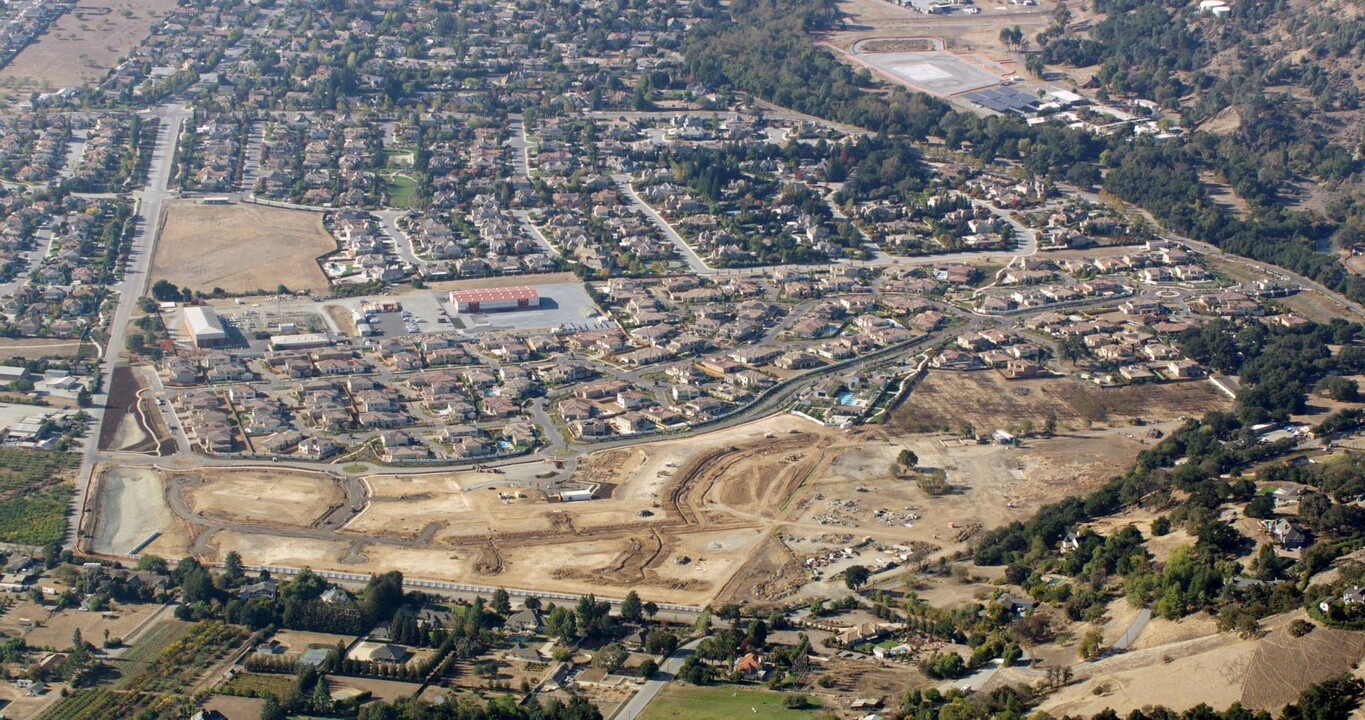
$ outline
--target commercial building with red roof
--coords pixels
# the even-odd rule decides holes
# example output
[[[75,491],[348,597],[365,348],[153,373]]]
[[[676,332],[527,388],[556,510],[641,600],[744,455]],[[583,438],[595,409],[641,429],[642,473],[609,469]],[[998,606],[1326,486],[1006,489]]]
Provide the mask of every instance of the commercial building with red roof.
[[[512,287],[450,291],[450,301],[460,313],[477,313],[498,311],[519,310],[538,308],[540,304],[540,297],[536,288],[522,286]]]

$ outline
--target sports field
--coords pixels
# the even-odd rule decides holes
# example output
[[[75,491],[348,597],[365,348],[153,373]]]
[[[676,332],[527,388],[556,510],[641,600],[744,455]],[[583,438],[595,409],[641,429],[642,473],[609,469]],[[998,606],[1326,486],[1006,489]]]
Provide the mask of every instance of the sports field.
[[[814,717],[820,708],[797,710],[787,708],[784,703],[786,694],[769,691],[731,687],[694,687],[674,684],[665,689],[648,707],[640,717],[644,720],[660,720],[678,718],[688,720],[729,720],[742,717],[753,717],[771,720],[784,720]]]

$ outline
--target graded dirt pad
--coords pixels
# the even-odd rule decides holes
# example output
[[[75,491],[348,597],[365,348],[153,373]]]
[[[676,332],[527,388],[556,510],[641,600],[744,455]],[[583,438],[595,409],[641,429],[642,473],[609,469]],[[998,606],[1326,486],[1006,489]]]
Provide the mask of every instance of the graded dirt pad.
[[[358,336],[358,330],[355,318],[351,311],[338,305],[325,305],[323,309],[326,313],[337,325],[345,335],[352,337]]]
[[[214,534],[208,544],[214,552],[203,559],[221,562],[228,552],[237,551],[247,565],[270,565],[303,568],[342,570],[352,572],[365,572],[340,561],[346,555],[351,542],[281,537],[260,534],[251,534],[225,530]],[[179,551],[171,554],[177,558],[191,554],[188,542],[182,542]],[[421,573],[410,573],[409,568],[385,565],[383,570],[396,569],[421,577]]]
[[[111,467],[98,472],[94,514],[95,520],[90,546],[92,552],[103,555],[126,556],[156,533],[162,532],[172,524],[173,516],[165,501],[161,475],[155,469],[138,467]]]
[[[1028,380],[1006,380],[994,371],[956,372],[931,370],[896,411],[891,423],[891,429],[912,432],[929,432],[946,428],[956,431],[964,422],[972,424],[978,434],[988,435],[996,430],[1014,427],[1027,419],[1040,429],[1049,415],[1055,416],[1059,428],[1078,428],[1089,422],[1126,422],[1130,417],[1155,422],[1182,416],[1200,416],[1211,410],[1227,410],[1232,402],[1205,381],[1153,384],[1115,388],[1105,388],[1071,377]]]
[[[461,473],[449,475],[375,476],[364,479],[371,503],[347,525],[347,531],[359,534],[378,534],[407,537],[414,537],[431,523],[449,523],[464,513],[473,513],[474,508],[460,481],[461,476],[475,477],[478,473]]]
[[[185,470],[171,479],[171,496],[182,493],[186,510],[208,522],[180,522],[150,549],[176,557],[195,552],[212,561],[235,549],[248,564],[277,565],[363,573],[397,569],[412,578],[618,597],[633,589],[655,601],[705,605],[737,571],[766,537],[765,516],[781,512],[776,496],[731,487],[755,482],[774,458],[823,437],[826,444],[839,434],[790,415],[761,420],[705,438],[671,441],[593,454],[584,460],[578,483],[615,483],[611,496],[589,502],[557,503],[541,492],[516,485],[516,467],[504,475],[473,472],[366,476],[367,507],[338,534],[318,529],[316,538],[275,535],[274,528],[307,526],[342,496],[324,477],[271,469],[257,471]],[[714,466],[700,458],[714,447],[735,448],[731,463]],[[207,527],[226,526],[195,545],[194,539]],[[758,462],[758,471],[745,468],[749,461]]]
[[[216,286],[228,292],[273,291],[281,284],[292,290],[325,290],[329,285],[316,259],[335,250],[335,241],[323,227],[321,213],[283,209],[249,204],[225,205],[201,205],[191,202],[167,203],[165,225],[158,241],[151,274],[153,282],[164,279],[179,286],[209,292]]]
[[[826,671],[820,675],[834,683],[831,688],[842,692],[845,697],[882,697],[893,703],[895,699],[902,698],[911,690],[924,687],[932,683],[912,664],[891,664],[884,667],[874,666],[863,660],[854,660],[835,657],[823,666]]]
[[[336,480],[322,474],[299,471],[242,469],[238,470],[198,470],[171,478],[171,482],[182,487],[181,493],[188,510],[210,520],[227,523],[237,522],[290,527],[307,527],[343,502],[346,496]]]
[[[142,41],[165,15],[177,5],[176,0],[80,0],[79,4],[54,22],[43,35],[27,47],[0,72],[0,81],[7,85],[13,84],[28,90],[54,91],[62,88],[77,87],[103,78],[119,58]]]
[[[872,563],[894,554],[911,564],[965,548],[978,529],[1028,517],[1041,504],[1090,489],[1128,463],[1146,445],[1123,427],[1029,441],[1021,448],[960,443],[948,436],[892,436],[883,428],[838,431],[791,415],[779,415],[710,434],[594,453],[582,459],[573,484],[612,485],[611,495],[587,502],[562,503],[524,484],[540,467],[509,466],[505,475],[464,471],[366,476],[366,508],[339,532],[319,528],[286,536],[275,529],[308,527],[341,499],[341,489],[326,477],[282,469],[181,471],[172,482],[172,501],[180,491],[190,512],[208,516],[198,524],[180,522],[149,550],[179,557],[192,550],[214,560],[233,549],[249,564],[276,565],[365,573],[396,569],[413,578],[576,594],[590,592],[617,598],[633,589],[652,601],[705,605],[718,597],[765,601],[845,594],[838,566],[821,567],[821,578],[807,586],[806,558],[872,537],[875,544],[848,562]],[[896,455],[904,446],[916,450],[924,467],[944,469],[954,491],[932,498],[913,481],[892,471]],[[194,545],[193,537],[214,526],[227,526]]]

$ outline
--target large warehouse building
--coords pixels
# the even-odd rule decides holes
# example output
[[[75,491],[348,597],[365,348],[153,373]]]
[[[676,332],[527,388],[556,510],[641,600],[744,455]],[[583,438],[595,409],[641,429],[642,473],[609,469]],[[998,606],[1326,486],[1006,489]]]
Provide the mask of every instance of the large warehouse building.
[[[227,335],[218,317],[212,308],[204,306],[189,306],[184,309],[184,320],[186,328],[191,340],[196,347],[204,348],[221,346],[226,344],[228,340]]]
[[[480,313],[487,312],[521,310],[538,308],[540,304],[540,295],[534,287],[506,287],[471,290],[458,290],[450,292],[450,301],[459,313]]]

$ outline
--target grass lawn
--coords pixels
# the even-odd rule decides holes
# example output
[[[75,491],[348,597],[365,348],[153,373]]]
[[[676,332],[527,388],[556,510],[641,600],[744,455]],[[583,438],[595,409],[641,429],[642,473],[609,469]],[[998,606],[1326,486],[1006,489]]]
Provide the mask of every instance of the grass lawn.
[[[784,707],[785,694],[768,691],[730,686],[712,687],[698,687],[673,684],[663,690],[641,716],[641,720],[662,720],[672,718],[682,718],[688,720],[731,720],[735,718],[748,717],[783,720],[800,718],[805,719],[812,718],[815,714],[810,710],[794,710]]]
[[[418,186],[417,182],[413,179],[403,175],[394,174],[386,177],[389,200],[389,206],[396,208],[410,208],[415,203]]]

